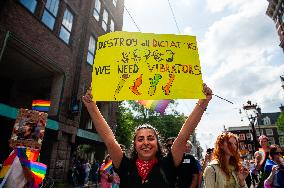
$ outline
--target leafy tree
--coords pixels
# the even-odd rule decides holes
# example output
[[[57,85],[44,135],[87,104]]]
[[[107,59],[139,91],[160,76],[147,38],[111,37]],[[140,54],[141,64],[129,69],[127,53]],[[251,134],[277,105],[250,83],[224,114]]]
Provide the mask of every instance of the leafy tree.
[[[130,146],[131,142],[132,133],[133,133],[135,125],[134,121],[135,121],[132,113],[123,103],[122,101],[119,105],[119,107],[117,113],[117,118],[118,116],[117,122],[118,126],[116,130],[116,137],[119,143],[124,145],[128,148]]]
[[[284,112],[283,110],[277,120],[276,124],[277,128],[281,131],[284,131]]]

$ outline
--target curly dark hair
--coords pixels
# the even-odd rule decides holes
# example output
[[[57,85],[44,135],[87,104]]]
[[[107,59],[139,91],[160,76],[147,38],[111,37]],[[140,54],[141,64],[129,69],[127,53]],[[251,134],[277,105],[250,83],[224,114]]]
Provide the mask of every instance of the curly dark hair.
[[[159,160],[160,159],[163,157],[164,153],[164,149],[162,144],[161,143],[161,139],[158,132],[152,125],[148,124],[144,124],[140,125],[136,127],[134,132],[132,144],[131,148],[131,152],[130,157],[135,160],[138,158],[138,155],[136,150],[135,149],[134,143],[137,135],[137,132],[142,129],[149,129],[153,130],[155,136],[157,140],[158,148],[158,152],[157,150],[156,156]]]

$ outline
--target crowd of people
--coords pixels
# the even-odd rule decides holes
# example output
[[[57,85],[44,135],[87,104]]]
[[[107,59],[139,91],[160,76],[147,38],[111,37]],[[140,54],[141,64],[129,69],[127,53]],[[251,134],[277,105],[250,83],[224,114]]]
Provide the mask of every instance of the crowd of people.
[[[203,89],[206,98],[198,101],[191,114],[188,116],[177,137],[167,138],[163,144],[158,133],[154,127],[148,124],[144,124],[137,127],[134,133],[133,143],[131,151],[127,152],[118,144],[112,131],[100,112],[94,100],[92,100],[91,89],[83,96],[83,101],[92,119],[93,124],[106,146],[109,154],[99,169],[101,188],[119,187],[124,188],[130,187],[145,188],[163,187],[168,188],[223,188],[264,187],[268,188],[273,187],[284,187],[284,170],[283,153],[278,145],[274,145],[268,146],[268,139],[264,134],[258,138],[262,149],[254,153],[253,159],[247,159],[240,155],[238,136],[230,132],[222,132],[217,138],[214,148],[207,149],[205,157],[200,161],[191,155],[192,144],[188,139],[198,124],[212,97],[212,90],[204,84]],[[113,167],[111,172],[105,172],[104,167],[111,158]],[[116,184],[110,183],[115,181],[115,175],[118,180]]]

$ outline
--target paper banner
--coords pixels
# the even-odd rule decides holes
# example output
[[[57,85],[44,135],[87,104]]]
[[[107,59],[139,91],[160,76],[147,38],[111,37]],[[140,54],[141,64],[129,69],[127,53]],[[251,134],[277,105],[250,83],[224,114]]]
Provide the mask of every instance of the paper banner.
[[[164,34],[137,33],[123,32],[113,32],[104,35],[98,38],[96,54],[93,67],[92,80],[92,88],[94,100],[99,101],[134,100],[149,100],[172,99],[206,98],[202,91],[202,76],[196,40],[195,36],[176,35]]]

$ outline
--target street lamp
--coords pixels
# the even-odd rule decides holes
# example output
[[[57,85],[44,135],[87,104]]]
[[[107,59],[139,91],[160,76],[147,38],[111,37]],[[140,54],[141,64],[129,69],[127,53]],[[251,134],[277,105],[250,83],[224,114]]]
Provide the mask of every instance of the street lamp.
[[[259,117],[260,119],[261,113],[261,108],[256,105],[258,104],[254,104],[250,101],[247,101],[247,104],[243,105],[243,109],[246,113],[246,115],[250,123],[250,125],[252,128],[253,144],[253,152],[255,152],[257,148],[258,144],[256,133],[255,126],[255,121],[257,121]],[[250,111],[252,112],[249,116],[248,112]],[[259,133],[260,131],[260,126],[259,128]]]
[[[281,77],[280,75],[281,82],[281,86],[284,90],[284,75],[282,75]]]

